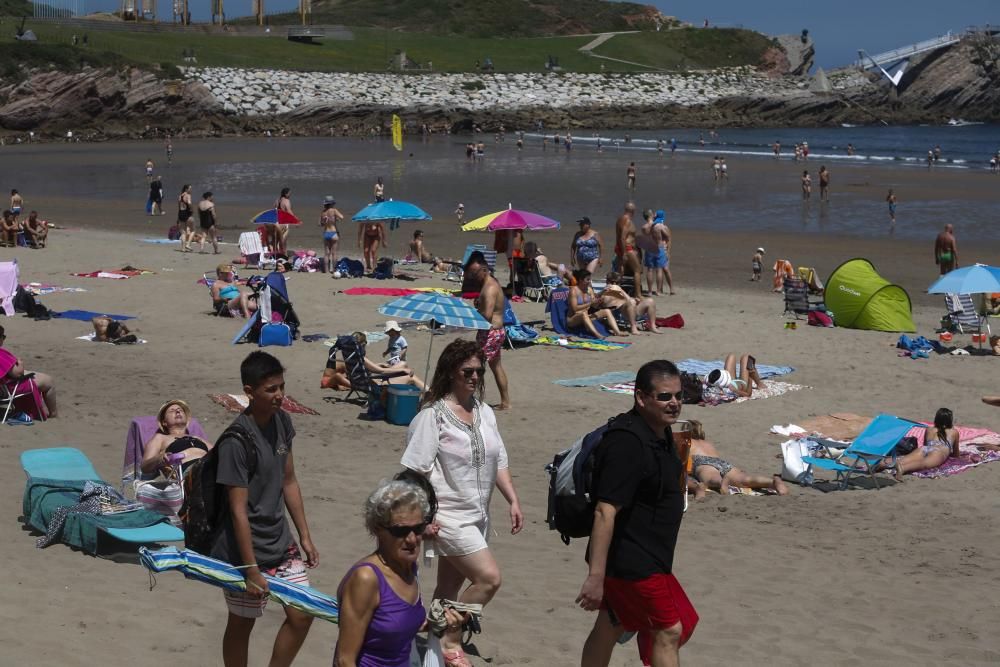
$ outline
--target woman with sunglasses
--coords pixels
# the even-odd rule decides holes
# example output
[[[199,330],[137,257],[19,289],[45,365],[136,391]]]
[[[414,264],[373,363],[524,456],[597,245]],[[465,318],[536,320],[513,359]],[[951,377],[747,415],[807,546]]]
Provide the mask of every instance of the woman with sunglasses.
[[[375,551],[359,561],[347,572],[338,589],[339,609],[339,635],[333,662],[334,667],[409,667],[412,642],[416,634],[426,627],[426,612],[421,600],[417,572],[422,537],[432,519],[432,505],[427,494],[419,484],[398,478],[382,482],[366,500],[364,508],[365,526],[376,541]],[[445,612],[448,627],[461,627],[462,616],[450,609]]]
[[[519,533],[523,525],[523,516],[508,466],[507,455],[492,408],[482,402],[485,370],[485,355],[474,341],[456,340],[449,344],[439,357],[431,385],[422,402],[423,408],[410,425],[406,449],[401,461],[404,466],[429,478],[439,503],[438,530],[435,543],[441,556],[434,597],[468,603],[486,604],[493,598],[501,584],[500,570],[487,544],[490,528],[489,508],[494,485],[510,504],[511,534]],[[442,663],[447,667],[466,667],[470,665],[461,647],[461,627],[449,627],[440,641]],[[470,586],[461,590],[467,579]],[[432,640],[430,650],[437,650]]]

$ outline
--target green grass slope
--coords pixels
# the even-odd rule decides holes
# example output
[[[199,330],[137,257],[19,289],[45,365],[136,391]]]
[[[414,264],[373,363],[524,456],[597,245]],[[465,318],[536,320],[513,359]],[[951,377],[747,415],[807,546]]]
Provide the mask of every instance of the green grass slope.
[[[618,35],[596,48],[594,54],[636,62],[667,70],[705,69],[746,65],[757,66],[765,50],[774,45],[773,40],[765,35],[748,30],[685,28],[665,31]]]

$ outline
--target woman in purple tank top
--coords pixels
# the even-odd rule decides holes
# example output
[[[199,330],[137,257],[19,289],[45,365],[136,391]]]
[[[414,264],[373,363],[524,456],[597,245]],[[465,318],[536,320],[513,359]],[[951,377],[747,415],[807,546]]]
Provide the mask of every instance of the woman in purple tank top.
[[[383,483],[370,495],[365,504],[365,521],[367,529],[376,539],[376,550],[353,566],[341,581],[338,591],[340,605],[339,636],[333,661],[334,667],[409,667],[411,645],[415,636],[426,625],[426,613],[421,601],[417,575],[417,565],[423,533],[433,519],[430,500],[424,490],[413,482],[397,480]],[[451,609],[446,614],[450,625],[460,626],[463,618]]]

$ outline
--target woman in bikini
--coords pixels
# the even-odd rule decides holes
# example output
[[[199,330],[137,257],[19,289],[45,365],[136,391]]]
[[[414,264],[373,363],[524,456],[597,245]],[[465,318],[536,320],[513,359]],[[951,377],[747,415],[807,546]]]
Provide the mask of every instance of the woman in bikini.
[[[339,234],[337,225],[344,217],[335,206],[336,202],[333,197],[327,196],[324,201],[324,208],[319,220],[319,224],[323,230],[323,238],[325,254],[325,269],[327,273],[332,275],[337,261],[337,250],[339,243]]]
[[[714,445],[706,440],[702,422],[695,420],[687,420],[691,427],[692,442],[691,447],[693,476],[701,487],[695,491],[696,498],[704,497],[704,488],[713,489],[723,495],[728,495],[730,487],[773,490],[779,495],[788,495],[788,487],[778,474],[770,475],[753,475],[746,473],[720,457]]]
[[[363,254],[367,271],[373,272],[378,258],[378,251],[381,245],[385,244],[385,232],[384,223],[380,222],[367,222],[360,225],[359,230],[358,247],[362,249],[362,240],[363,242]]]
[[[895,466],[883,464],[878,468],[884,470],[892,469],[897,480],[901,481],[904,474],[935,468],[945,463],[949,457],[960,457],[959,442],[959,432],[954,426],[953,412],[947,408],[941,408],[936,411],[933,425],[926,428],[924,444],[909,454],[897,458]]]
[[[160,409],[157,416],[159,428],[156,434],[145,444],[141,469],[144,474],[150,475],[163,471],[168,478],[175,463],[185,464],[202,457],[211,449],[212,444],[194,436],[189,435],[187,430],[191,419],[191,410],[184,400],[174,399],[164,404]],[[175,454],[180,454],[180,458],[170,456]],[[172,463],[173,458],[178,459]]]
[[[755,388],[764,388],[763,380],[757,371],[754,357],[748,354],[743,354],[739,361],[740,374],[737,374],[737,359],[735,354],[728,354],[724,362],[724,368],[711,371],[705,378],[705,393],[714,392],[727,399],[736,398],[750,398]]]
[[[603,338],[598,332],[592,320],[604,320],[613,335],[618,336],[626,335],[619,329],[612,310],[606,307],[602,298],[595,295],[591,285],[591,273],[585,269],[577,269],[572,273],[577,285],[571,286],[567,301],[569,312],[567,319],[567,325],[572,328],[583,327],[595,338]]]
[[[276,255],[283,255],[287,256],[287,239],[289,231],[289,225],[285,224],[274,224],[271,229],[271,234],[273,241],[272,249]],[[294,216],[290,200],[290,188],[286,187],[281,190],[279,197],[276,201],[274,207],[277,210],[286,212],[290,215]]]

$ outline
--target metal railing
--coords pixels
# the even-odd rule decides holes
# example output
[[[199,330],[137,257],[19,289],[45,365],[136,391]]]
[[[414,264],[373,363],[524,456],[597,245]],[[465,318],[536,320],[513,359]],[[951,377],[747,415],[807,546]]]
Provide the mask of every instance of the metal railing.
[[[959,42],[962,36],[949,32],[944,35],[933,38],[871,56],[861,57],[856,62],[856,66],[863,69],[871,69],[896,62],[917,55]]]

